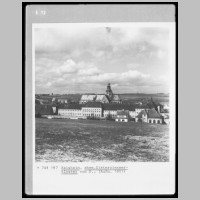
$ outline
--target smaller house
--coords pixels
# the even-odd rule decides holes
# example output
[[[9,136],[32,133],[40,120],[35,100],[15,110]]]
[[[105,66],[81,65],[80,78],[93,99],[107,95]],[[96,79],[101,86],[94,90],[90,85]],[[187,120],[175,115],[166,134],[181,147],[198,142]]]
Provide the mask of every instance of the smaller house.
[[[148,105],[144,104],[142,105],[136,105],[135,110],[136,117],[141,111],[145,111],[145,110],[149,109]]]
[[[148,122],[147,115],[147,110],[141,110],[141,112],[135,117],[135,121],[138,122]]]
[[[159,113],[153,108],[154,109],[149,109],[143,110],[136,116],[135,121],[138,122],[154,123],[161,124],[163,120],[163,118],[161,114]]]
[[[154,109],[149,109],[147,112],[148,123],[154,123],[161,124],[162,122],[163,117],[162,117],[160,113],[159,113]]]
[[[127,110],[118,110],[117,113],[115,120],[117,122],[128,122],[129,120],[129,111]]]

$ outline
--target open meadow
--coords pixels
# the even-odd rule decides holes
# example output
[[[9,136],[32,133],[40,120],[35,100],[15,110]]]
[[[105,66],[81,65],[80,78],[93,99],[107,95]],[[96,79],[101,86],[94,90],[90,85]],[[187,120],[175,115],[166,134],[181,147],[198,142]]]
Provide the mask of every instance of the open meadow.
[[[132,122],[126,123],[122,123],[111,121],[89,120],[54,119],[36,118],[35,152],[36,161],[43,162],[90,162],[103,161],[122,162],[126,161],[141,162],[165,162],[169,161],[169,125],[138,123]]]

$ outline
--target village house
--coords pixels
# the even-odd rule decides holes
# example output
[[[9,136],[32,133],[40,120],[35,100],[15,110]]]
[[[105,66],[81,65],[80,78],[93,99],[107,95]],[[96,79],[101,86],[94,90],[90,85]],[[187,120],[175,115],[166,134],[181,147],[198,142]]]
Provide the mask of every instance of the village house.
[[[129,111],[127,110],[118,110],[117,113],[115,120],[117,122],[128,122],[129,120]]]
[[[167,109],[161,108],[161,109],[160,113],[163,118],[163,120],[165,124],[169,124],[170,123],[169,116],[169,109]]]
[[[163,120],[163,119],[159,112],[158,112],[154,109],[149,109],[147,112],[148,123],[153,123],[162,124]]]
[[[119,110],[127,110],[129,111],[129,115],[131,118],[135,118],[136,115],[135,111],[135,107],[134,105],[124,104],[116,104],[112,103],[114,104],[103,104],[103,116],[106,117],[109,115],[112,118],[116,118],[117,112]]]
[[[135,120],[137,122],[155,123],[160,124],[163,122],[163,118],[160,113],[159,113],[153,108],[151,109],[142,110],[136,117]]]
[[[150,108],[149,107],[149,106],[145,104],[141,105],[137,105],[135,109],[135,117],[142,111],[144,111]]]
[[[147,115],[147,110],[141,110],[141,112],[135,117],[135,121],[138,122],[146,122],[147,123],[148,122]]]
[[[117,114],[117,110],[119,110],[120,109],[119,104],[104,104],[103,107],[103,115],[104,117],[108,117],[109,115],[109,117],[114,119],[115,118]]]

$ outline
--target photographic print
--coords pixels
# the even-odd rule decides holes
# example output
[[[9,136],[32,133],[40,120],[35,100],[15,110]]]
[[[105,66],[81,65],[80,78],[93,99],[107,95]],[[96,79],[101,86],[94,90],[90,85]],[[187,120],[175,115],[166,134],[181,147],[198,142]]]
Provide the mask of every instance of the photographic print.
[[[24,57],[25,61],[26,103],[24,144],[25,172],[25,189],[26,197],[30,195],[40,197],[67,197],[71,196],[84,197],[88,196],[92,197],[101,196],[113,197],[126,196],[161,197],[165,195],[173,198],[177,193],[177,86],[177,5],[159,4],[137,4],[127,3],[118,5],[104,4],[68,4],[48,5],[35,3],[24,8],[24,25],[26,49]]]
[[[35,162],[143,162],[170,162],[170,126],[173,107],[170,106],[171,88],[175,86],[169,86],[173,83],[171,71],[174,50],[171,39],[172,32],[170,24],[142,23],[120,23],[72,24],[68,23],[56,24],[33,24],[33,46],[34,78],[35,128],[34,148],[35,154]]]

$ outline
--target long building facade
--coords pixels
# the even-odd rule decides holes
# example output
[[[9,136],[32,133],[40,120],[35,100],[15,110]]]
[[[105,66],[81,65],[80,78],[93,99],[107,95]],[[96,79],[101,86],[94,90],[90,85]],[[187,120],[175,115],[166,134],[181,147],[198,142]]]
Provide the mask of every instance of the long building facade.
[[[98,119],[102,118],[106,119],[107,118],[115,120],[120,116],[118,116],[121,111],[126,111],[126,117],[128,121],[133,120],[137,122],[156,123],[162,123],[163,119],[162,115],[158,112],[157,112],[155,108],[149,108],[145,105],[140,105],[118,104],[111,104],[109,103],[105,104],[98,102],[88,102],[84,104],[77,104],[61,105],[58,109],[58,116],[60,116],[64,118],[94,118]],[[119,118],[118,121],[120,121]]]

